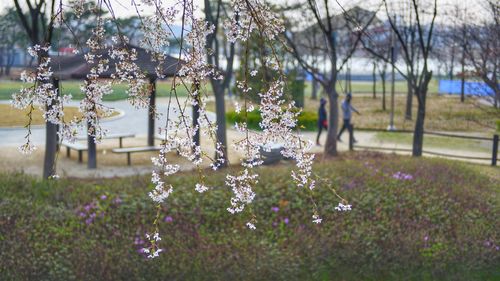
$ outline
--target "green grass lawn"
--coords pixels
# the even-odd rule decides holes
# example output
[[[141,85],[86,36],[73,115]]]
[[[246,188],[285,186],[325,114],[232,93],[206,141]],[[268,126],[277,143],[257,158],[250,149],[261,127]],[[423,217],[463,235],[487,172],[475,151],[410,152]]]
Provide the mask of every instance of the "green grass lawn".
[[[157,260],[147,260],[138,251],[143,245],[144,233],[149,231],[155,210],[146,193],[152,189],[148,176],[95,180],[61,179],[57,181],[44,182],[22,174],[0,174],[0,276],[1,280],[499,280],[500,272],[499,181],[482,172],[494,168],[484,167],[477,169],[468,164],[436,159],[419,159],[378,154],[356,153],[315,165],[315,172],[339,191],[353,206],[352,212],[340,213],[333,211],[339,201],[326,186],[318,186],[314,196],[324,220],[319,226],[311,222],[311,204],[304,190],[298,190],[290,181],[289,166],[267,166],[260,169],[262,176],[256,188],[257,197],[251,207],[257,217],[257,230],[247,230],[245,223],[251,218],[248,209],[238,216],[226,212],[231,194],[224,184],[224,172],[206,172],[207,184],[216,188],[202,195],[193,190],[198,176],[186,172],[168,180],[174,187],[174,192],[163,207],[160,226],[162,254]],[[393,178],[397,172],[411,175],[412,179],[404,180]],[[86,222],[94,214],[96,219]]]
[[[12,94],[19,91],[23,85],[23,83],[19,81],[0,80],[0,100],[7,100],[11,99]],[[82,82],[80,81],[71,80],[67,81],[61,81],[61,88],[62,93],[67,94],[71,94],[75,100],[81,100],[84,96],[80,89]],[[107,101],[111,101],[122,100],[127,98],[127,85],[123,84],[114,84],[113,87],[113,93],[109,95],[104,96],[103,100]],[[168,97],[170,93],[171,83],[170,81],[159,81],[157,84],[157,97]],[[183,97],[187,96],[187,92],[186,87],[180,86],[177,89],[177,93],[179,97]],[[210,88],[208,84],[206,89],[209,89],[204,92],[210,92]]]
[[[487,141],[468,139],[463,139],[448,137],[435,136],[429,135],[424,135],[424,148],[430,147],[431,148],[442,148],[449,149],[470,151],[475,152],[491,152],[492,141]],[[413,141],[413,134],[408,133],[386,132],[379,132],[375,135],[377,139],[383,142],[406,144],[411,146]]]
[[[474,98],[469,97],[462,103],[459,98],[442,95],[429,94],[427,99],[426,108],[426,112],[425,129],[429,131],[480,132],[490,137],[492,133],[496,131],[496,121],[500,119],[500,110],[481,104]],[[380,96],[374,99],[370,96],[355,96],[352,102],[354,107],[361,112],[361,115],[353,114],[353,122],[356,128],[372,128],[383,129],[387,128],[390,118],[390,98],[387,99],[386,110],[382,110],[382,100]],[[413,103],[413,120],[405,120],[406,95],[396,95],[395,102],[394,121],[397,129],[413,130],[416,117],[417,107],[417,100],[414,96]],[[305,110],[313,112],[316,112],[319,105],[319,100],[314,100],[307,98],[305,104]]]
[[[0,100],[5,100],[11,98],[12,93],[17,92],[23,85],[23,83],[19,81],[4,80],[0,80]],[[83,98],[83,94],[80,90],[81,81],[70,80],[61,82],[63,93],[71,93],[76,100],[79,100]],[[115,84],[113,87],[113,94],[105,96],[104,100],[109,101],[119,100],[128,98],[126,92],[127,87],[125,84]],[[352,81],[353,93],[372,93],[372,82],[358,81]],[[160,81],[157,86],[158,92],[158,96],[168,96],[171,84],[169,81]],[[406,92],[407,90],[406,82],[402,81],[397,81],[395,84],[395,88],[396,92]],[[433,80],[430,85],[429,90],[430,93],[437,93],[437,81]],[[186,96],[187,94],[185,87],[178,87],[178,96]],[[311,83],[307,82],[305,92],[306,96],[311,96]],[[341,93],[346,81],[341,80],[337,85],[337,90]],[[382,88],[381,83],[377,83],[377,93],[380,97],[381,95]],[[386,92],[389,98],[390,90],[390,85],[388,82]],[[206,84],[207,92],[211,92],[211,88],[208,82]]]
[[[373,82],[369,81],[352,81],[352,94],[373,94]],[[406,81],[395,81],[395,93],[407,93],[407,85]],[[438,93],[438,79],[432,79],[429,85],[429,93]],[[339,93],[344,93],[346,88],[345,84],[345,80],[339,80],[336,85],[336,88]],[[305,93],[306,97],[310,97],[312,92],[312,82],[305,82]],[[377,97],[382,97],[382,85],[381,81],[377,81],[376,86],[376,93]],[[386,83],[386,97],[390,99],[391,84],[389,79]],[[319,93],[321,93],[321,89]]]

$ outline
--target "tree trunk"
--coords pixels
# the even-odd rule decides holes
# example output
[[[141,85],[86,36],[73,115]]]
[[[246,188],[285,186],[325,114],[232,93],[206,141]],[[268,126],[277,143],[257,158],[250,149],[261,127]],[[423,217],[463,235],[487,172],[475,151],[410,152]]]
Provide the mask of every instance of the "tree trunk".
[[[4,66],[3,68],[4,64],[3,62],[4,52],[4,48],[2,47],[0,47],[0,76],[3,76],[4,72]]]
[[[317,80],[313,77],[312,82],[312,93],[311,98],[312,100],[316,100],[317,98],[317,94],[319,86],[319,84]]]
[[[156,107],[155,103],[156,99],[156,79],[152,78],[150,78],[150,90],[151,90],[149,99],[148,118],[148,131],[147,142],[148,146],[154,146],[155,138],[155,127]]]
[[[453,80],[454,78],[454,70],[455,54],[455,46],[453,46],[451,56],[450,67],[449,72],[449,76],[450,80]]]
[[[338,120],[339,111],[338,108],[338,94],[335,88],[335,82],[331,82],[329,86],[325,89],[328,95],[329,103],[328,129],[327,134],[327,138],[325,148],[325,155],[336,156],[337,154],[337,142]]]
[[[344,89],[345,93],[348,93],[349,82],[348,81],[348,68],[346,68],[345,79],[344,77],[345,81],[344,80],[345,84]]]
[[[348,93],[352,93],[350,94],[354,93],[352,91],[352,82],[351,69],[349,66],[348,71],[348,86],[349,88]]]
[[[465,100],[465,48],[463,48],[461,64],[462,75],[461,76],[461,99],[460,97],[462,104]]]
[[[7,58],[5,66],[5,75],[8,76],[10,75],[10,71],[14,63],[15,59],[15,52],[14,47],[13,45],[7,53]]]
[[[425,71],[421,74],[424,76],[423,80],[418,87],[413,89],[418,98],[418,107],[417,116],[414,133],[413,140],[412,156],[416,156],[417,157],[422,155],[423,149],[424,128],[424,124],[426,111],[426,98],[428,89],[428,85],[432,77],[432,72],[425,72]]]
[[[91,125],[89,121],[87,124],[87,149],[88,149],[87,153],[88,157],[87,162],[87,168],[90,169],[96,169],[97,167],[97,156],[96,143],[96,139],[95,141],[96,136],[95,127],[92,131],[94,132],[93,133],[92,135],[88,134],[89,130],[91,127]]]
[[[500,108],[500,90],[497,85],[494,91],[495,97],[495,105],[494,103],[495,108]]]
[[[414,130],[413,141],[412,156],[414,156],[418,157],[422,155],[423,147],[424,126],[425,116],[425,96],[424,96],[422,101],[421,102],[419,98],[418,106],[417,117]]]
[[[225,102],[224,95],[224,88],[216,82],[212,84],[215,97],[216,117],[217,129],[216,134],[216,138],[217,142],[221,145],[221,148],[223,155],[215,155],[215,159],[223,158],[225,162],[219,161],[218,164],[222,167],[226,167],[228,163],[227,146],[226,120]]]
[[[56,174],[56,168],[55,161],[57,150],[57,136],[58,126],[47,120],[46,125],[46,133],[45,150],[43,172],[43,178],[47,179],[52,176]],[[57,91],[59,96],[59,81],[54,78],[53,83],[54,87]],[[47,106],[47,110],[50,110],[55,104],[54,100],[53,103]]]
[[[488,80],[487,76],[483,76],[483,81],[493,92],[491,96],[493,100],[493,105],[496,109],[497,108],[500,106],[500,88],[496,79],[495,80],[489,79]]]
[[[200,132],[201,128],[199,126],[199,121],[200,115],[199,111],[200,107],[199,103],[200,101],[199,97],[200,93],[199,88],[200,90],[200,85],[198,81],[193,82],[193,92],[196,91],[197,93],[196,99],[197,103],[195,103],[192,107],[192,125],[194,129],[198,126],[198,128],[195,132],[193,136],[193,142],[196,146],[200,146]]]
[[[391,72],[391,102],[390,117],[390,121],[389,130],[395,130],[394,122],[395,100],[395,73],[394,60],[393,58],[391,63],[392,67]],[[394,50],[392,47],[391,50],[392,54],[394,51]],[[394,54],[391,56],[394,58]]]
[[[373,70],[372,74],[373,80],[373,99],[376,99],[376,64],[374,61],[373,66]]]
[[[408,88],[406,104],[405,117],[406,120],[412,120],[412,114],[413,96],[413,89],[410,83],[407,82],[407,90]]]
[[[382,110],[385,111],[386,111],[386,76],[385,72],[380,74],[381,78],[382,88]]]

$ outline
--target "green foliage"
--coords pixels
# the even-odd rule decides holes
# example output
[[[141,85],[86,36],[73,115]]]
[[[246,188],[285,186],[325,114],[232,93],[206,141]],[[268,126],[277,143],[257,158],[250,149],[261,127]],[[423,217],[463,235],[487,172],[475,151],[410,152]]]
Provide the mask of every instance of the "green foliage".
[[[498,181],[481,174],[466,164],[436,159],[419,159],[378,154],[353,155],[339,160],[324,162],[315,166],[315,172],[348,199],[353,208],[352,212],[340,213],[333,210],[339,201],[328,188],[318,187],[314,196],[324,220],[320,226],[311,223],[311,202],[290,180],[290,166],[261,167],[260,172],[262,176],[256,188],[257,197],[251,207],[257,216],[257,230],[251,231],[244,226],[251,216],[248,211],[238,215],[231,215],[225,210],[232,194],[224,186],[224,172],[207,172],[207,185],[216,187],[202,196],[193,189],[198,176],[188,172],[170,179],[175,190],[162,212],[165,217],[160,224],[163,252],[158,260],[146,260],[138,251],[144,233],[149,231],[155,210],[146,193],[152,189],[148,176],[95,180],[61,179],[57,181],[40,181],[22,174],[0,174],[0,280],[498,280],[500,263],[498,215],[500,211]],[[90,204],[90,211],[98,214],[93,222],[88,224],[80,214]],[[413,180],[400,180],[393,177],[396,172],[411,173]]]
[[[255,110],[250,112],[248,112],[245,117],[245,111],[238,113],[234,112],[236,111],[231,111],[226,113],[226,120],[232,124],[236,123],[247,122],[248,128],[256,130],[260,130],[259,124],[262,119],[259,110]],[[298,117],[298,124],[301,130],[312,131],[317,129],[318,120],[318,116],[316,112],[303,111]]]
[[[286,76],[287,80],[286,84],[284,88],[284,99],[288,101],[294,100],[296,106],[303,108],[305,103],[305,91],[306,85],[304,80],[297,79],[297,75],[295,71],[292,71]],[[249,75],[248,80],[248,84],[251,89],[248,93],[246,97],[250,100],[259,104],[260,100],[258,94],[262,91],[266,89],[266,83],[263,82],[263,78],[258,76],[253,77]],[[237,96],[244,100],[243,92],[242,94],[241,90],[236,87],[233,89]],[[237,75],[237,80],[244,79],[240,71]],[[259,71],[263,71],[261,67]],[[274,73],[273,76],[277,76]]]
[[[302,111],[300,115],[298,117],[298,123],[299,127],[303,130],[312,131],[316,130],[318,127],[318,115],[316,112],[306,111]]]
[[[260,130],[260,128],[259,123],[260,123],[262,119],[259,111],[257,110],[252,110],[254,111],[244,113],[246,112],[243,111],[239,113],[235,111],[231,111],[226,113],[226,120],[232,124],[236,123],[240,123],[245,121],[247,124],[248,128],[256,130]]]
[[[500,119],[498,120],[496,120],[496,128],[499,133],[500,131]]]

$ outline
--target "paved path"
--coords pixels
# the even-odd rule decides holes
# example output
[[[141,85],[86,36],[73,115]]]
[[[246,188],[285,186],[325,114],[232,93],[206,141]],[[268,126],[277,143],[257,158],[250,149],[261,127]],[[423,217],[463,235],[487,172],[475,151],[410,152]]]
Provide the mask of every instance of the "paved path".
[[[104,102],[105,105],[124,112],[124,116],[102,121],[102,127],[109,130],[109,133],[133,133],[137,136],[144,136],[147,134],[148,126],[148,121],[147,119],[148,113],[147,109],[137,109],[126,101],[122,100],[123,101]],[[21,144],[26,133],[27,132],[25,128],[0,128],[0,146],[17,146]],[[157,119],[155,124],[157,128],[165,125],[168,102],[168,98],[157,98],[157,107],[159,112],[164,114],[158,119]],[[32,139],[35,145],[39,146],[44,144],[45,140],[45,126],[35,126],[32,129]],[[215,113],[209,113],[209,117],[211,120],[215,120]],[[172,110],[170,115],[172,119],[176,118],[177,116]],[[71,102],[69,106],[78,106],[78,102]],[[184,106],[185,99],[179,99],[182,106]],[[190,107],[186,111],[190,116],[192,112]],[[82,131],[78,134],[85,135],[85,131]],[[1,101],[1,103],[9,103],[9,101]],[[172,106],[178,108],[173,101]]]
[[[150,157],[157,154],[149,153],[134,155],[132,166],[126,166],[124,155],[117,155],[108,152],[111,148],[116,147],[116,141],[108,141],[99,145],[98,170],[86,170],[86,160],[84,155],[84,163],[78,163],[74,157],[70,159],[60,154],[58,162],[58,174],[84,178],[95,177],[110,177],[139,174],[150,173],[151,169]],[[22,156],[15,148],[21,144],[26,133],[26,129],[22,128],[14,129],[0,129],[0,170],[8,170],[23,171],[30,174],[40,175],[43,158],[43,147],[45,136],[45,129],[43,125],[32,129],[34,142],[40,147],[32,156]],[[125,116],[102,122],[103,127],[109,129],[111,133],[135,133],[138,137],[134,139],[126,139],[126,146],[138,146],[146,144],[147,122],[147,109],[136,109],[126,101],[104,102],[109,106],[125,112]],[[386,141],[382,142],[377,137],[377,133],[359,131],[354,134],[360,146],[375,146],[394,149],[402,148],[411,149],[411,144],[393,143]],[[455,155],[491,158],[491,152],[485,151],[467,151],[462,149],[425,147],[425,150]],[[228,142],[232,143],[242,137],[233,129],[228,127]],[[338,144],[339,151],[348,151],[348,134],[343,134],[343,141]],[[160,112],[166,112],[168,99],[160,98],[156,100]],[[213,149],[213,144],[207,139],[202,139],[202,144],[205,149]],[[231,163],[236,163],[240,157],[230,148]],[[312,141],[316,140],[316,132],[305,132],[304,136]],[[157,127],[165,124],[165,115],[156,121]],[[315,146],[312,152],[319,153],[323,152],[324,146]],[[326,141],[326,133],[323,133],[320,141],[323,145]],[[489,165],[489,160],[475,161]],[[215,113],[210,113],[209,118],[215,120]],[[183,165],[183,170],[188,170],[192,167]],[[397,152],[403,154],[409,154],[409,152]],[[188,113],[191,113],[191,108],[187,108]],[[77,105],[76,102],[70,105]]]

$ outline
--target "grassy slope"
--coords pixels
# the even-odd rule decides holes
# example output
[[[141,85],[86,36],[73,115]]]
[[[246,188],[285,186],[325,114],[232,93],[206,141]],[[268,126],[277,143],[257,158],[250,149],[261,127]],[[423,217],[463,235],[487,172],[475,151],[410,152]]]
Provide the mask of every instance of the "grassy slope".
[[[207,184],[216,188],[203,196],[194,191],[196,176],[186,173],[172,179],[175,190],[165,207],[162,216],[172,216],[173,222],[161,222],[163,255],[157,260],[147,261],[137,251],[143,233],[149,230],[154,210],[146,194],[151,187],[147,176],[107,180],[41,182],[23,175],[5,174],[0,177],[0,278],[7,280],[163,280],[499,280],[500,252],[495,247],[499,245],[499,214],[498,181],[479,173],[469,165],[434,159],[415,159],[376,154],[358,159],[357,153],[349,158],[318,164],[314,171],[334,184],[355,208],[352,212],[339,214],[332,210],[338,201],[327,188],[321,186],[315,196],[324,217],[324,224],[318,225],[311,224],[311,205],[306,195],[291,184],[288,167],[264,167],[255,202],[251,206],[257,216],[257,231],[250,231],[243,226],[250,216],[247,210],[241,215],[230,215],[226,210],[231,195],[223,185],[223,173],[215,173],[207,177]],[[79,215],[84,205],[96,202],[97,220],[87,226]],[[391,178],[396,171],[412,174],[416,180],[403,181]],[[280,207],[278,214],[270,210],[272,206]],[[123,203],[112,203],[119,196]],[[290,220],[288,225],[283,222],[286,217]]]

